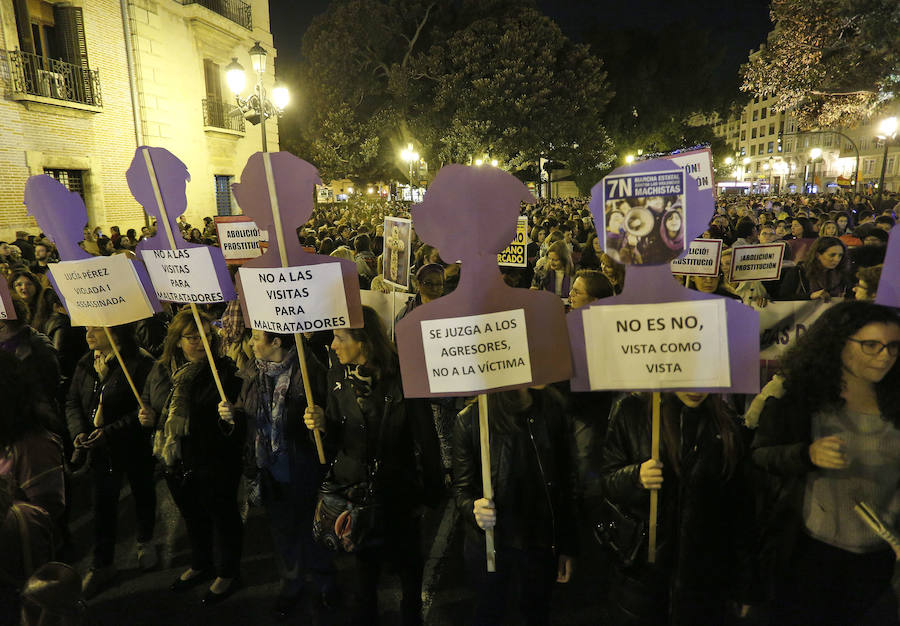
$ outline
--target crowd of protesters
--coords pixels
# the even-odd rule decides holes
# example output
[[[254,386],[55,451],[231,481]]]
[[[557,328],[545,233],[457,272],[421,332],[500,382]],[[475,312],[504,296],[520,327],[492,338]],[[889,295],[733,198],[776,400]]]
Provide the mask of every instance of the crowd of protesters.
[[[273,605],[280,617],[294,611],[302,594],[313,594],[326,610],[347,595],[335,584],[335,547],[351,552],[358,577],[355,606],[362,623],[378,622],[378,580],[387,567],[401,575],[403,625],[422,621],[421,509],[454,497],[465,529],[465,562],[475,597],[472,624],[502,624],[513,584],[528,624],[548,624],[554,585],[571,580],[585,536],[602,543],[611,571],[604,619],[611,624],[828,624],[897,623],[896,602],[890,593],[897,555],[852,510],[863,499],[894,529],[900,513],[900,315],[873,303],[899,198],[850,196],[722,197],[703,235],[725,243],[719,276],[691,278],[689,287],[763,308],[775,300],[837,300],[784,357],[780,372],[756,398],[728,394],[664,393],[661,400],[662,452],[650,458],[650,394],[570,391],[567,384],[489,394],[492,499],[483,499],[477,405],[465,399],[405,400],[389,321],[364,306],[364,328],[303,335],[308,371],[301,372],[295,337],[245,328],[238,303],[203,307],[198,317],[172,306],[147,321],[113,328],[73,328],[45,273],[58,259],[52,241],[20,231],[15,242],[0,242],[0,270],[8,282],[18,320],[0,320],[0,589],[0,624],[41,611],[28,576],[68,579],[78,574],[57,562],[73,551],[67,525],[72,508],[88,508],[68,498],[73,479],[91,483],[94,532],[90,563],[71,611],[84,616],[84,603],[115,583],[119,493],[125,478],[130,482],[137,522],[135,555],[142,570],[159,564],[155,466],[162,467],[171,498],[186,523],[191,564],[170,583],[172,593],[206,584],[203,604],[219,604],[240,590],[245,505],[264,506],[282,581]],[[522,207],[529,220],[528,266],[501,268],[509,286],[551,291],[573,310],[622,292],[627,270],[604,252],[585,199],[556,199]],[[406,203],[360,201],[320,206],[297,235],[304,247],[356,262],[361,288],[388,293],[394,289],[383,281],[384,216],[409,217]],[[411,254],[412,297],[396,318],[453,290],[463,269],[414,237]],[[785,241],[785,268],[779,281],[728,281],[732,246]],[[130,254],[156,227],[122,231],[114,225],[108,234],[86,227],[82,247],[94,255]],[[359,493],[371,509],[372,529],[349,528],[328,517],[329,494]],[[647,561],[648,491],[660,490],[657,558]],[[184,238],[217,246],[215,223],[207,217],[201,229],[180,218]],[[485,571],[485,532],[496,528],[496,574]],[[322,436],[328,463],[320,465],[312,432]],[[204,343],[211,345],[217,376],[213,376]],[[122,370],[114,346],[127,366],[131,382]]]

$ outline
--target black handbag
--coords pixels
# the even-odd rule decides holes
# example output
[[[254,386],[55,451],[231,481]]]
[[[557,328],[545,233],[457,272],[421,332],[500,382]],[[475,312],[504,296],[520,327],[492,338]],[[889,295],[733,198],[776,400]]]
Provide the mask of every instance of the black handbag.
[[[646,520],[636,518],[629,514],[621,507],[605,497],[599,506],[598,515],[599,520],[594,530],[596,538],[614,554],[626,568],[635,563],[642,548],[645,544],[648,536]]]
[[[368,468],[368,481],[344,487],[335,483],[331,468],[319,489],[313,523],[313,539],[330,550],[351,553],[384,545],[386,531],[385,506],[376,489],[379,463],[382,453],[384,433],[391,397],[386,395],[384,412],[380,425],[375,458]]]

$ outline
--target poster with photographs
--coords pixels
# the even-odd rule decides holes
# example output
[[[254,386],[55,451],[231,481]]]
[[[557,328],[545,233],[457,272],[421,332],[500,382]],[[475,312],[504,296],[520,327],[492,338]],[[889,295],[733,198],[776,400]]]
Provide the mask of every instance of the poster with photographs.
[[[384,231],[383,276],[385,282],[405,290],[409,290],[409,277],[411,237],[411,220],[399,217],[385,216]]]
[[[602,237],[607,255],[624,264],[647,265],[667,263],[678,257],[685,250],[685,172],[669,170],[667,171],[633,172],[607,176],[603,182],[603,203],[605,214]]]

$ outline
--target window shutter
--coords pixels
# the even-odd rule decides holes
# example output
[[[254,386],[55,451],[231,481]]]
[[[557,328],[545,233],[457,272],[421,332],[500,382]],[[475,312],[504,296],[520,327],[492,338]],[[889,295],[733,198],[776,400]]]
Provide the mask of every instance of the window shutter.
[[[31,28],[31,19],[27,4],[27,0],[14,0],[15,10],[15,16],[20,48],[23,52],[34,53],[35,50],[33,36]]]
[[[204,59],[204,69],[206,89],[207,99],[218,102],[222,102],[221,75],[220,66],[210,59]]]
[[[77,95],[76,100],[89,103],[94,103],[93,90],[93,85],[89,66],[82,8],[66,6],[54,6],[55,31],[57,39],[57,48],[63,60],[75,66],[71,89]]]

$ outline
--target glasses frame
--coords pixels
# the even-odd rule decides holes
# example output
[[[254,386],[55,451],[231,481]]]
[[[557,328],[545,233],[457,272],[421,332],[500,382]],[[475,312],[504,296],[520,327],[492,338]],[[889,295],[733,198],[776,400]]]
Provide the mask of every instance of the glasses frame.
[[[886,344],[877,340],[861,340],[850,338],[847,340],[859,344],[862,352],[868,356],[879,356],[886,348],[888,352],[889,357],[897,357],[900,353],[900,341],[894,341]],[[876,343],[879,347],[877,351],[873,352],[867,351],[866,345],[874,346]]]

